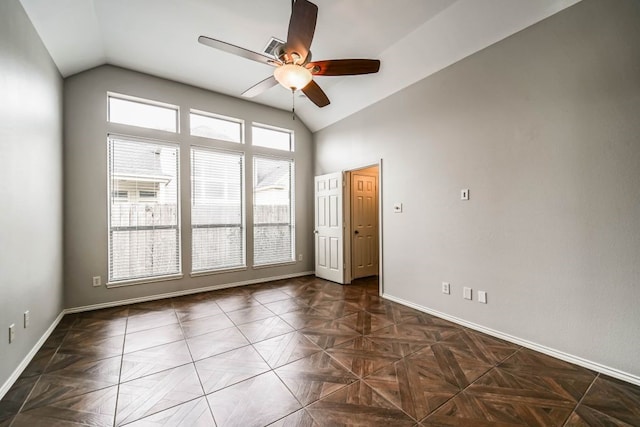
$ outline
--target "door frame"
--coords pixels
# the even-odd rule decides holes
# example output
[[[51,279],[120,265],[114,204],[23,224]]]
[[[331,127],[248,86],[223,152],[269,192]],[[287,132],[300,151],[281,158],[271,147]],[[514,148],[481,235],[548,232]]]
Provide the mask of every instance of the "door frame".
[[[352,232],[351,223],[351,173],[357,171],[374,167],[378,167],[377,186],[377,202],[378,214],[377,218],[378,234],[378,269],[379,295],[383,295],[384,289],[383,282],[383,230],[382,226],[383,222],[382,201],[383,191],[382,184],[383,160],[381,159],[376,163],[368,164],[343,171],[345,183],[343,197],[343,215],[344,231],[343,236],[344,248],[343,252],[345,262],[344,281],[346,285],[352,283],[352,271],[351,264],[352,260],[351,243],[351,236]]]

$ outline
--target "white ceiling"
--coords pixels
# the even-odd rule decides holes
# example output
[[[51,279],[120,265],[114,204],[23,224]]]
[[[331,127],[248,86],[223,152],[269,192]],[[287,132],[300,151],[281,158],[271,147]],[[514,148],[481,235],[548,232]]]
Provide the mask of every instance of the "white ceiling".
[[[201,45],[197,41],[198,35],[205,35],[261,53],[271,35],[285,41],[291,5],[289,0],[20,0],[60,71],[64,77],[107,63],[182,82],[237,97],[245,90],[272,73],[271,67]],[[580,1],[574,0],[312,0],[320,7],[312,49],[313,59],[364,58],[380,59],[382,64],[379,74],[347,77],[315,77],[332,102],[321,110],[305,98],[296,98],[296,112],[312,131],[317,131],[457,61]],[[287,110],[291,109],[291,97],[287,90],[278,86],[257,97],[252,101]]]

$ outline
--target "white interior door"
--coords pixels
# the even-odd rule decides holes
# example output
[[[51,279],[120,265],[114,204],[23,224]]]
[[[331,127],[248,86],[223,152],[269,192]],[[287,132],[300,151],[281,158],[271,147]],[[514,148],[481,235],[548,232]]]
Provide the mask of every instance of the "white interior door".
[[[343,176],[341,172],[314,177],[315,191],[315,273],[317,277],[343,284],[344,280],[343,235]]]

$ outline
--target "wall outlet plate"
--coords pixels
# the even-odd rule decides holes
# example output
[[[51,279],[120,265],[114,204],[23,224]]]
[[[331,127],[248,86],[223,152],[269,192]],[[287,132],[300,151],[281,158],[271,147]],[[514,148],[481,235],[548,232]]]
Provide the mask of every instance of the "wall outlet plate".
[[[485,291],[478,291],[478,302],[486,304],[487,302],[487,292]]]
[[[29,326],[30,322],[30,313],[28,310],[24,312],[24,328],[26,328]]]
[[[15,339],[15,324],[11,324],[9,327],[9,337],[8,335],[9,344],[11,344]]]
[[[442,282],[442,293],[446,294],[450,294],[450,283],[446,282]]]
[[[101,277],[99,276],[94,276],[93,279],[93,287],[100,287],[101,285]]]
[[[468,300],[472,300],[472,289],[468,287],[464,287],[463,290],[463,298]]]

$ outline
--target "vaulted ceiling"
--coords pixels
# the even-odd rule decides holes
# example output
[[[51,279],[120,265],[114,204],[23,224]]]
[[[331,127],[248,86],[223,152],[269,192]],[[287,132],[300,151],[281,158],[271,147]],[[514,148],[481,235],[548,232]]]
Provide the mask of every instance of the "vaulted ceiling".
[[[198,36],[204,35],[262,53],[271,36],[285,41],[291,8],[291,0],[20,0],[62,75],[66,77],[102,64],[111,64],[208,89],[235,97],[273,72],[271,67],[204,46],[197,42]],[[342,58],[379,58],[382,63],[379,74],[345,77],[315,77],[332,102],[321,109],[296,93],[296,112],[312,131],[317,131],[443,68],[547,17],[579,1],[578,0],[313,0],[319,8],[316,30],[311,48],[314,60]],[[251,100],[255,102],[287,110],[291,108],[292,98],[287,89],[277,86]]]

